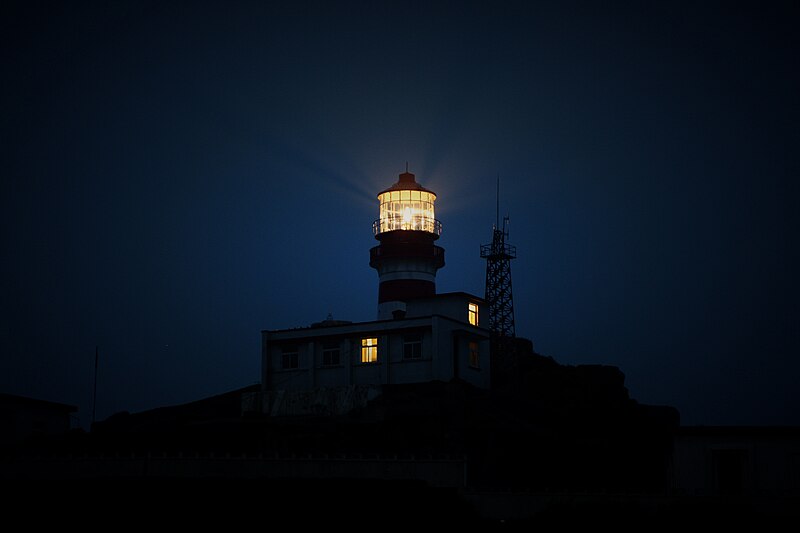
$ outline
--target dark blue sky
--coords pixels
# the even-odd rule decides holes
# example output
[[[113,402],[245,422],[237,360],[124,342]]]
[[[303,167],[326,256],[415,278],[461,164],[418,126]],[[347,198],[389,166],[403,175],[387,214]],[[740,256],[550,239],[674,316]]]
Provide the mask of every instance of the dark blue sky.
[[[620,366],[632,395],[641,402],[674,405],[688,424],[800,424],[797,202],[800,136],[798,16],[796,3],[599,2],[510,3],[355,3],[157,2],[5,3],[0,18],[3,105],[0,207],[0,391],[77,404],[83,425],[89,421],[95,344],[100,346],[98,417],[202,398],[259,380],[261,330],[308,325],[325,317],[370,321],[376,314],[377,275],[367,264],[379,191],[394,183],[407,162],[422,184],[436,192],[448,264],[438,274],[438,290],[483,294],[485,266],[477,252],[492,235],[495,175],[502,177],[501,210],[511,216],[511,241],[519,250],[513,269],[517,335],[532,338],[538,351],[566,364],[597,363]]]

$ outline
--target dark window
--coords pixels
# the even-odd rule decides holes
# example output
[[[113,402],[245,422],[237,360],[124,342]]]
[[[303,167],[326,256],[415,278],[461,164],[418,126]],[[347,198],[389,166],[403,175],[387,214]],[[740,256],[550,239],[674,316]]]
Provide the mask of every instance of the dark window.
[[[403,359],[420,359],[422,356],[422,335],[418,334],[410,334],[404,336],[404,344]]]
[[[299,367],[299,355],[296,347],[284,347],[282,351],[282,369],[295,369]]]
[[[322,352],[322,362],[323,366],[335,366],[340,364],[340,348],[338,342],[324,342]]]
[[[474,341],[469,341],[469,365],[475,368],[479,368],[480,364],[480,360],[479,347],[478,343]]]

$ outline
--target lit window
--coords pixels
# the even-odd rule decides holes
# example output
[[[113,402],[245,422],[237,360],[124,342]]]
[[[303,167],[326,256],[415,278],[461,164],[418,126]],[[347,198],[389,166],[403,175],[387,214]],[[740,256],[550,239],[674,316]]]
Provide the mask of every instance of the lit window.
[[[474,303],[468,303],[468,320],[470,324],[474,326],[478,326],[479,322],[478,305]]]
[[[422,335],[418,334],[409,334],[404,337],[404,344],[403,359],[421,359],[422,355]]]
[[[361,345],[361,363],[372,363],[377,362],[378,355],[377,346],[378,338],[362,338]]]
[[[295,369],[299,367],[299,355],[296,347],[292,346],[293,347],[284,347],[282,350],[282,369]]]
[[[469,364],[471,367],[478,368],[480,367],[480,363],[479,350],[478,343],[474,341],[469,341]]]
[[[340,364],[340,348],[338,342],[332,341],[334,342],[324,342],[322,350],[322,362],[323,366],[336,366]]]

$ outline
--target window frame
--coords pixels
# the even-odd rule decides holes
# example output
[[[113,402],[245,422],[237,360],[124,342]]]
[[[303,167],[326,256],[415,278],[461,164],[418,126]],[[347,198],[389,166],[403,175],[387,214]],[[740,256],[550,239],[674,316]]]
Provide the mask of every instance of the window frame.
[[[422,359],[422,351],[423,335],[420,333],[410,333],[403,336],[403,348],[402,361],[413,361]],[[410,346],[412,350],[411,357],[407,356],[407,350]],[[414,356],[414,347],[416,347],[416,356]]]
[[[480,347],[478,341],[468,341],[468,364],[471,368],[478,369],[480,368]]]
[[[361,337],[361,355],[360,362],[363,364],[374,364],[378,362],[378,344],[379,346],[378,337]]]
[[[281,349],[281,370],[294,370],[299,369],[299,348],[296,346],[283,346]],[[288,360],[289,364],[286,364]]]
[[[326,367],[333,367],[341,365],[341,343],[338,341],[322,341],[322,353],[321,366]],[[327,356],[332,360],[326,363],[326,356]],[[333,358],[332,354],[335,354],[335,362],[332,362]]]
[[[479,312],[480,306],[475,302],[468,302],[468,323],[476,327],[479,327],[480,319]]]

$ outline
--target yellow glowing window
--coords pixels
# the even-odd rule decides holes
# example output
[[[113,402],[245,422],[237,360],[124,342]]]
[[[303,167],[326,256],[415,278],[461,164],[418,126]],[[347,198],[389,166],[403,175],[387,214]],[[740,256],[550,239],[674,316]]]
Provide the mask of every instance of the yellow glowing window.
[[[410,192],[412,191],[406,190],[401,190],[400,192],[402,201],[406,201],[410,200]]]
[[[378,353],[377,348],[378,338],[362,338],[361,345],[361,363],[370,363],[377,362]]]
[[[392,191],[391,194],[391,200],[394,201],[399,201],[400,199],[400,192],[398,191]]]
[[[470,340],[469,345],[469,365],[475,368],[479,368],[480,364],[479,350],[478,343]]]
[[[415,200],[419,201],[420,199],[420,191],[411,191],[411,200]]]
[[[478,305],[474,303],[468,303],[468,320],[471,325],[475,326],[479,326],[479,318]]]

